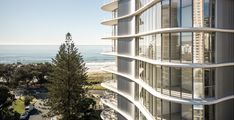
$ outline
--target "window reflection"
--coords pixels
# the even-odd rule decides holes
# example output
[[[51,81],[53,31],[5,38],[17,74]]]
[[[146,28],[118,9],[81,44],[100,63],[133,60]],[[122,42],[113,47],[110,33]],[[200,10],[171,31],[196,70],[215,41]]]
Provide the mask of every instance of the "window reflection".
[[[203,85],[204,87],[203,76],[203,70],[199,68],[195,68],[193,72],[194,72],[194,76],[193,74],[194,78],[194,98],[197,99],[205,97],[204,96],[203,90],[204,91]]]
[[[137,26],[136,31],[138,33],[151,31],[156,29],[161,28],[161,5],[162,4],[158,3],[157,4],[151,7],[142,13],[141,12],[138,16],[137,14],[136,20],[137,22],[136,21]]]
[[[192,120],[192,109],[193,111],[192,105],[182,105],[182,116],[181,114],[182,120]]]
[[[182,113],[181,108],[182,110],[181,105],[181,104],[171,102],[171,115],[170,119],[173,120],[181,120],[181,115]]]
[[[170,75],[169,77],[170,72],[169,71],[169,67],[162,67],[162,86],[163,92],[162,90],[163,94],[170,95]]]
[[[170,102],[165,100],[163,100],[162,105],[162,119],[165,120],[163,119],[169,120],[170,118]]]
[[[192,34],[191,32],[185,32],[181,33],[162,34],[156,34],[144,36],[137,38],[136,45],[136,54],[142,57],[148,58],[151,59],[169,61],[173,62],[192,63],[213,63],[214,61],[214,52],[215,40],[215,33],[202,33],[204,32],[196,33],[198,32]]]
[[[181,18],[180,20],[180,9],[181,11],[180,6],[180,0],[171,0],[171,27],[180,27],[181,23],[180,22]]]
[[[194,115],[193,116],[194,120],[203,120],[204,119],[203,115],[204,116],[203,112],[204,114],[204,106],[202,105],[195,105],[193,106],[194,112],[193,113]],[[206,119],[205,118],[205,120],[206,120]]]
[[[170,41],[169,34],[162,34],[162,55],[163,59],[161,60],[169,61],[169,49]]]
[[[211,97],[215,97],[215,79],[214,75],[215,73],[215,69],[205,69],[204,72],[204,91],[205,89],[204,94],[204,96],[207,98]]]
[[[215,0],[206,0],[202,1],[204,2],[203,6],[204,10],[204,27],[215,27],[215,21],[214,23],[215,15]]]
[[[187,63],[191,63],[192,61],[192,33],[182,33],[181,40],[181,52],[182,62]]]
[[[162,103],[161,99],[157,99],[157,116],[159,120],[162,120],[160,119],[162,116],[162,110],[161,106],[162,108]]]
[[[181,97],[181,69],[180,68],[176,68],[172,67],[171,70],[171,96],[180,97]]]
[[[156,34],[156,60],[161,60],[161,34]]]
[[[170,26],[170,7],[169,4],[170,6],[170,1],[168,0],[162,0],[162,28],[169,28]]]
[[[139,38],[139,56],[146,57],[146,58],[155,59],[156,57],[156,50],[155,52],[156,48],[156,40],[155,35],[150,35],[148,36],[143,36]]]
[[[182,81],[181,79],[182,83],[182,98],[185,98],[192,99],[192,95],[193,89],[192,91],[193,86],[191,85],[193,85],[192,78],[193,80],[192,73],[192,69],[190,68],[184,68],[180,69],[182,70],[181,72],[182,76],[181,74]]]
[[[181,18],[181,26],[184,27],[192,27],[193,26],[192,23],[192,0],[181,0],[182,3],[181,6],[182,4],[181,9],[182,13]]]
[[[136,9],[139,9],[140,8],[151,1],[153,0],[136,0]]]
[[[204,33],[204,62],[207,63],[214,63],[215,59],[214,61],[215,55],[214,57],[215,49],[215,33]]]
[[[161,84],[162,86],[161,79],[161,67],[157,67],[157,86],[156,90],[159,92],[161,92],[161,87],[162,89]]]
[[[203,119],[208,120],[215,120],[215,115],[214,117],[215,113],[215,105],[207,105],[203,108],[205,109],[204,112],[205,110],[204,116],[205,114],[205,118]]]
[[[180,46],[181,48],[180,43],[180,33],[171,33],[171,37],[170,48],[170,58],[172,62],[180,62]]]
[[[140,103],[158,120],[193,120],[191,119],[198,120],[204,120],[202,119],[209,120],[214,120],[215,114],[215,106],[213,105],[189,105],[176,103],[165,100],[160,99],[154,96],[146,90],[143,88],[141,88],[140,95]],[[140,116],[145,119],[144,114],[143,116],[140,112]],[[139,111],[136,112],[139,113]]]

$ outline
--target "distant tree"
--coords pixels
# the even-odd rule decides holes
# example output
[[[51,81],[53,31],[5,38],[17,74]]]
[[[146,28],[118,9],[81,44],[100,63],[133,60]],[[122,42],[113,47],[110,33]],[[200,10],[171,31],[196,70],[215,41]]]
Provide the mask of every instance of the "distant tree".
[[[29,103],[33,100],[33,96],[25,96],[24,101],[24,105],[27,106],[31,104]]]
[[[27,86],[27,88],[29,83],[33,78],[35,73],[33,72],[36,72],[32,69],[34,69],[34,66],[31,64],[27,64],[29,65],[23,65],[17,68],[14,74],[14,79],[16,83],[19,83],[20,81],[24,82]]]
[[[52,72],[52,65],[50,63],[46,62],[47,63],[40,63],[36,64],[35,70],[35,74],[34,74],[38,80],[39,83],[47,83],[48,81],[47,77],[48,77],[50,72]]]
[[[15,71],[16,67],[16,65],[10,64],[0,64],[0,77],[4,78],[6,80],[7,84],[10,84],[10,82],[13,82],[13,75]]]
[[[86,84],[87,76],[87,69],[85,66],[84,60],[73,42],[71,38],[71,34],[67,32],[66,37],[66,41],[60,47],[58,53],[55,58],[52,61],[53,70],[49,76],[49,80],[50,84],[48,87],[49,91],[49,103],[51,107],[51,110],[58,115],[62,115],[63,120],[73,120],[82,119],[86,116],[86,112],[91,109],[94,103],[88,99],[86,95],[86,90],[82,86]]]
[[[1,85],[0,86],[0,97],[1,95],[0,100],[0,120],[19,120],[20,116],[18,113],[12,111],[14,110],[9,107],[11,106],[14,99],[14,96],[11,94],[10,93],[8,87]]]

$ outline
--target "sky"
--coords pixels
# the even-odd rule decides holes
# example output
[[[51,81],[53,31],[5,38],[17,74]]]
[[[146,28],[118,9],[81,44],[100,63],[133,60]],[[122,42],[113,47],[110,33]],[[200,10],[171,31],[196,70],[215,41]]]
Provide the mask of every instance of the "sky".
[[[107,19],[111,17],[111,13],[106,12],[101,10],[100,7],[104,4],[111,0],[0,0],[0,45],[28,45],[32,44],[41,45],[47,44],[52,45],[58,45],[64,42],[66,32],[70,32],[72,36],[74,43],[80,45],[103,45],[110,44],[110,41],[106,40],[101,40],[102,37],[106,37],[111,35],[111,27],[105,26],[100,24],[101,20]]]

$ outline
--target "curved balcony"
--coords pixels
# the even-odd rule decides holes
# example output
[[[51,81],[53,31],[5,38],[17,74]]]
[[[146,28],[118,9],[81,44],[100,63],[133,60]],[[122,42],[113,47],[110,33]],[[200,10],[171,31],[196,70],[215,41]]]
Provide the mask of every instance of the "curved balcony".
[[[118,108],[117,103],[116,101],[112,101],[108,99],[102,98],[101,97],[101,102],[105,105],[111,108],[120,114],[124,117],[129,120],[133,120],[134,119],[123,111]]]
[[[198,99],[192,99],[180,98],[163,94],[162,93],[157,91],[149,85],[143,81],[139,79],[137,79],[133,77],[116,71],[114,67],[104,67],[106,68],[102,68],[102,70],[108,72],[124,77],[129,79],[143,87],[143,88],[154,96],[161,99],[171,101],[177,103],[183,104],[196,105],[210,105],[215,104],[232,99],[234,99],[234,95],[228,96],[221,98],[218,99],[214,98]],[[108,88],[108,89],[113,90],[112,88]],[[118,92],[118,91],[116,93],[120,94]],[[174,94],[176,94],[175,92]]]
[[[133,98],[127,94],[122,92],[117,89],[117,86],[116,80],[112,80],[104,82],[101,84],[101,85],[106,88],[124,97],[133,103],[143,114],[147,119],[148,120],[154,120],[154,118],[144,106],[138,101],[137,101]],[[114,85],[115,83],[116,85]]]
[[[209,64],[191,63],[175,63],[162,61],[156,60],[151,59],[138,56],[134,56],[126,55],[119,54],[115,52],[105,52],[107,53],[103,53],[101,54],[108,55],[121,57],[128,58],[142,61],[155,65],[165,66],[172,67],[188,68],[214,68],[223,67],[230,66],[234,66],[234,62],[226,63]]]
[[[118,20],[130,17],[134,16],[142,12],[147,9],[153,5],[158,2],[160,2],[160,0],[152,0],[152,1],[148,3],[136,11],[130,14],[122,16],[117,18],[105,20],[101,22],[101,24],[106,25],[110,25],[110,26],[114,25],[118,23]]]
[[[107,108],[103,110],[100,115],[103,120],[117,120],[117,116],[114,110],[109,108]]]
[[[165,28],[157,29],[152,31],[135,34],[129,35],[114,36],[102,38],[103,39],[114,39],[118,40],[118,38],[127,38],[138,37],[148,35],[154,34],[167,33],[171,33],[186,32],[219,32],[230,33],[234,33],[234,30],[232,29],[226,29],[214,28],[198,27],[194,27],[190,28]]]
[[[100,8],[104,11],[106,11],[111,12],[116,9],[118,8],[118,0],[114,0],[106,4],[105,4]]]

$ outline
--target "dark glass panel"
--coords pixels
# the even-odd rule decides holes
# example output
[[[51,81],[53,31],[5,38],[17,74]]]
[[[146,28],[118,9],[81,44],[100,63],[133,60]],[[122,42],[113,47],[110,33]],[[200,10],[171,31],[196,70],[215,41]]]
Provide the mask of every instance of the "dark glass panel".
[[[180,6],[180,0],[171,0],[171,27],[180,27],[181,23],[180,22],[181,20],[180,18],[181,14],[180,16],[181,11]]]
[[[180,53],[181,55],[180,49],[181,45],[180,44],[180,33],[171,33],[171,37],[170,48],[170,53],[171,51],[170,56],[172,57],[170,57],[172,62],[180,62]]]

